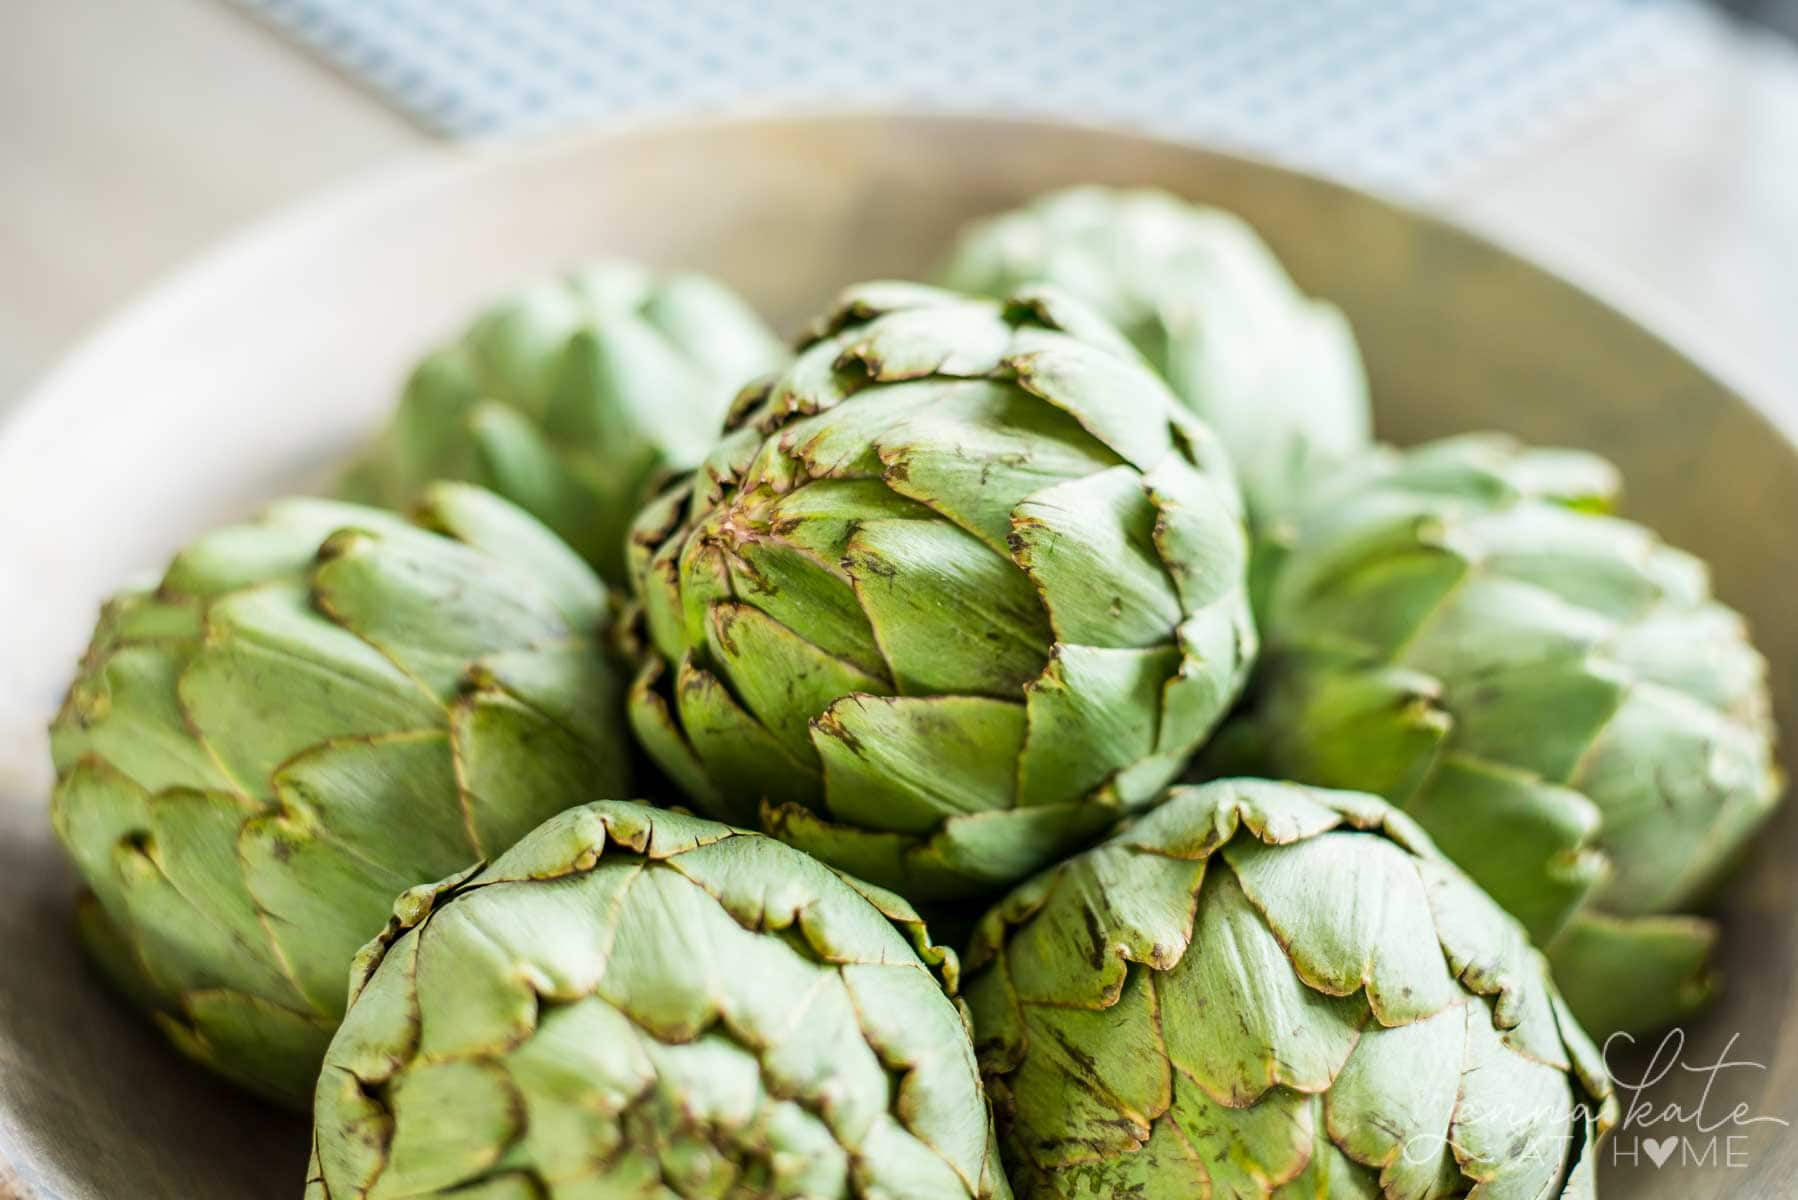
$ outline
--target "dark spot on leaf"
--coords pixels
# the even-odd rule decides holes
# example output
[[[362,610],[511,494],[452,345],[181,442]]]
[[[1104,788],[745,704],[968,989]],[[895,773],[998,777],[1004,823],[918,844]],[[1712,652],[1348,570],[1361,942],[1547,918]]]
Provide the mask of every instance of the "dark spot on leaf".
[[[1098,915],[1094,909],[1089,907],[1084,910],[1083,919],[1089,939],[1089,959],[1094,969],[1103,969],[1106,961],[1106,941],[1105,934]]]

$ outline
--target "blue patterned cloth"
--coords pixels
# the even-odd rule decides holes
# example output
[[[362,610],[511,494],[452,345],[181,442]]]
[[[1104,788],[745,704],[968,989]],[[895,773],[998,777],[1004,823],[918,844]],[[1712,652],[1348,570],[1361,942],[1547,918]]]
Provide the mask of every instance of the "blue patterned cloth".
[[[1046,115],[1107,122],[1259,153],[1365,184],[1426,196],[1668,75],[1688,52],[1705,18],[1689,0],[912,0],[608,0],[584,4],[551,0],[239,0],[436,130],[459,138],[522,134],[610,116],[777,109],[901,107]]]

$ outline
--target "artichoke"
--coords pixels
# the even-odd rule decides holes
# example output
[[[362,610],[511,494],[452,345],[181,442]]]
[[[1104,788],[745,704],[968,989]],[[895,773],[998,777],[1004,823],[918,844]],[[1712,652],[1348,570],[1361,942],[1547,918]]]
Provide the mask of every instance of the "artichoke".
[[[1579,452],[1527,448],[1500,438],[1466,437],[1370,458],[1322,485],[1296,525],[1263,612],[1268,651],[1249,716],[1218,739],[1209,773],[1260,773],[1377,793],[1403,809],[1548,950],[1559,983],[1582,1022],[1596,1034],[1656,1028],[1691,1013],[1712,991],[1710,922],[1676,914],[1700,902],[1779,798],[1764,662],[1747,640],[1741,618],[1711,597],[1704,564],[1608,512],[1617,478],[1609,463]]]
[[[1233,1197],[1435,1200],[1442,1197],[1593,1197],[1596,1144],[1617,1116],[1602,1058],[1565,1010],[1521,928],[1442,858],[1415,824],[1373,796],[1253,780],[1228,780],[1182,789],[1106,842],[1019,887],[982,920],[967,957],[966,990],[1006,1162],[1020,1198],[1172,1200]]]
[[[922,901],[962,897],[1013,883],[1089,840],[1173,779],[1237,694],[1255,645],[1244,585],[1245,540],[1230,472],[1208,431],[1179,405],[1115,332],[1080,305],[1043,292],[999,305],[911,284],[878,283],[850,290],[813,334],[789,372],[738,399],[722,444],[693,476],[647,506],[632,534],[631,559],[651,648],[629,698],[633,727],[652,756],[710,816],[767,830],[843,869]]]
[[[598,802],[557,815],[490,865],[402,896],[392,923],[357,959],[354,998],[318,1081],[309,1200],[444,1196],[528,1200],[581,1197],[950,1200],[1009,1200],[963,1013],[950,995],[957,977],[954,955],[931,944],[915,914],[897,897],[854,882],[773,839],[636,803]]]
[[[52,822],[91,890],[80,906],[81,929],[96,959],[183,1052],[280,1103],[306,1104],[327,1042],[343,1011],[349,967],[357,950],[381,929],[398,892],[497,853],[548,816],[604,787],[628,787],[619,681],[597,646],[607,595],[589,568],[536,522],[504,501],[466,485],[442,485],[425,493],[419,528],[392,514],[333,501],[284,500],[258,522],[208,533],[177,556],[158,585],[111,599],[51,734],[56,770]]]
[[[1035,280],[1060,286],[1091,305],[1125,332],[1167,379],[1175,392],[1215,430],[1238,466],[1250,513],[1259,525],[1285,511],[1306,482],[1321,469],[1369,449],[1371,419],[1364,371],[1352,331],[1337,307],[1303,295],[1253,228],[1231,213],[1187,203],[1165,192],[1085,186],[1047,194],[1016,210],[974,223],[959,237],[943,276],[950,287],[998,295]]]
[[[403,510],[434,479],[463,479],[487,486],[534,514],[591,563],[610,584],[623,584],[624,538],[631,518],[662,471],[690,469],[709,451],[731,398],[742,384],[786,361],[785,348],[738,296],[712,280],[693,274],[656,275],[636,264],[607,261],[528,288],[488,309],[458,341],[431,354],[414,370],[390,425],[345,477],[341,491],[351,500]]]

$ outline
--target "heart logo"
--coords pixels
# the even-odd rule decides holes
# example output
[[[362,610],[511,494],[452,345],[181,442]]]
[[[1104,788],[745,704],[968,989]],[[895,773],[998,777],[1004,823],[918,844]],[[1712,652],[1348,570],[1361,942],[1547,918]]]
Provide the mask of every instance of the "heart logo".
[[[1657,1168],[1664,1165],[1678,1145],[1678,1138],[1670,1135],[1658,1141],[1651,1139],[1644,1139],[1641,1146]]]

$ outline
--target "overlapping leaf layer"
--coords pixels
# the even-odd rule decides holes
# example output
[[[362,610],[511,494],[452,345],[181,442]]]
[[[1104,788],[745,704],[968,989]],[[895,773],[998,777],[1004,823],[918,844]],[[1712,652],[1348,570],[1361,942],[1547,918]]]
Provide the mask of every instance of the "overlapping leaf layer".
[[[1704,564],[1608,512],[1617,481],[1609,464],[1578,452],[1526,448],[1501,438],[1474,436],[1372,457],[1322,484],[1293,529],[1262,609],[1268,650],[1252,716],[1222,739],[1214,767],[1379,793],[1419,821],[1440,846],[1547,946],[1573,1008],[1594,1032],[1655,1027],[1686,1015],[1710,993],[1710,924],[1674,914],[1700,900],[1776,803],[1783,784],[1774,765],[1765,662],[1748,641],[1741,618],[1712,597]]]
[[[659,471],[693,467],[712,446],[731,397],[754,377],[777,368],[788,358],[784,347],[740,298],[713,280],[694,274],[658,275],[637,264],[613,260],[529,287],[493,306],[457,341],[424,359],[410,377],[391,424],[342,482],[347,499],[404,509],[435,479],[467,480],[487,486],[533,513],[593,564],[611,584],[621,585],[627,526]]]
[[[1278,517],[1318,472],[1370,448],[1371,419],[1365,374],[1353,334],[1338,308],[1303,295],[1256,231],[1233,213],[1188,203],[1165,192],[1085,186],[1049,193],[1018,209],[976,222],[959,238],[944,272],[949,287],[999,296],[1031,283],[1054,284],[1093,306],[1129,336],[1188,405],[1214,429],[1233,456],[1257,525]]]
[[[633,724],[651,754],[712,816],[762,827],[846,870],[922,899],[990,892],[1047,864],[1148,800],[1178,772],[1236,695],[1256,645],[1244,587],[1245,541],[1232,477],[1208,431],[1179,405],[1115,331],[1083,307],[1046,292],[999,305],[909,284],[872,284],[848,291],[785,374],[740,398],[725,439],[690,480],[645,509],[632,535],[632,564],[650,644],[631,701]]]
[[[93,892],[82,904],[83,930],[101,963],[187,1053],[243,1084],[295,1107],[307,1103],[325,1046],[344,1008],[347,974],[354,953],[381,928],[396,893],[500,852],[544,818],[604,786],[628,786],[618,682],[597,644],[606,614],[605,589],[588,567],[522,511],[474,487],[448,484],[428,491],[419,516],[435,533],[381,511],[322,500],[277,503],[260,522],[209,533],[178,556],[156,589],[127,592],[110,601],[51,736],[58,777],[52,803],[53,823]]]
[[[931,945],[914,912],[898,897],[853,882],[773,839],[636,803],[598,802],[558,815],[486,868],[403,897],[392,924],[358,961],[358,993],[326,1061],[318,1092],[310,1200],[449,1196],[504,1200],[748,1200],[1009,1200],[963,1014],[953,999],[955,956]]]
[[[967,958],[966,990],[1007,1162],[1020,1196],[1038,1198],[1429,1200],[1466,1195],[1498,1200],[1592,1197],[1593,1145],[1616,1116],[1602,1059],[1565,1010],[1521,928],[1437,853],[1413,823],[1373,796],[1250,780],[1226,780],[1172,791],[1166,801],[1103,843],[1021,886],[982,920]]]

